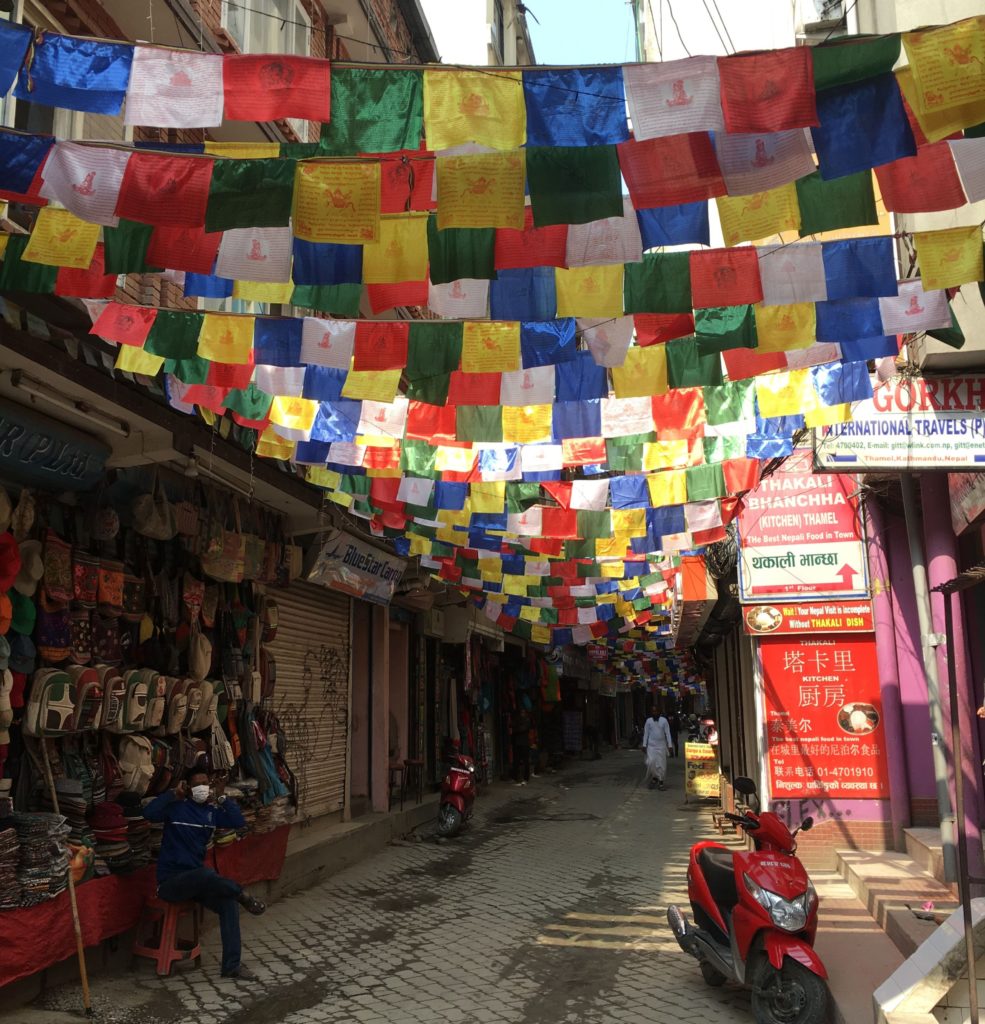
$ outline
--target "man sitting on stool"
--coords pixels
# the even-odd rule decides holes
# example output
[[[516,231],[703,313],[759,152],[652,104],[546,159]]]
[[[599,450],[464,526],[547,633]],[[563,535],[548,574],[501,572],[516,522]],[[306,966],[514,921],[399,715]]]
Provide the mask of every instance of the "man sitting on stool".
[[[164,823],[163,839],[157,865],[158,897],[169,902],[197,901],[218,915],[223,950],[221,976],[253,981],[256,977],[240,963],[241,950],[239,904],[257,916],[266,910],[265,904],[246,893],[239,884],[203,865],[208,844],[216,828],[243,828],[245,821],[235,801],[221,795],[212,803],[208,772],[202,769],[193,769],[187,780],[158,796],[144,808],[143,815],[148,821]]]

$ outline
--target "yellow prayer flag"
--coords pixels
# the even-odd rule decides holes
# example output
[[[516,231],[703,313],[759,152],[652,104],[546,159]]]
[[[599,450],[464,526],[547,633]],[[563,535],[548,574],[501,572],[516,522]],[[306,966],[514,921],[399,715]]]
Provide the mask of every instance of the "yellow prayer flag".
[[[765,239],[786,230],[796,230],[800,227],[801,217],[795,182],[791,182],[778,188],[750,195],[738,196],[721,196],[716,199],[723,235],[726,246],[733,246],[743,241],[757,241]]]
[[[242,300],[273,304],[290,305],[294,289],[293,282],[276,283],[245,281],[235,280],[233,290],[233,298]]]
[[[665,393],[668,388],[668,382],[665,345],[654,345],[643,348],[629,347],[623,366],[610,368],[616,398],[625,398],[651,396]]]
[[[541,614],[541,609],[537,607],[526,605],[521,606],[519,618],[524,621],[533,622],[540,622]]]
[[[950,25],[918,31],[904,33],[902,40],[916,87],[916,98],[919,109],[933,111],[977,101],[985,94],[985,16],[979,15]]]
[[[809,368],[760,375],[755,378],[756,394],[760,415],[765,418],[782,417],[810,412],[820,404]]]
[[[436,520],[444,524],[450,526],[468,527],[471,512],[469,508],[465,508],[460,510],[441,509],[437,511]]]
[[[505,481],[485,481],[470,484],[470,493],[473,513],[501,513],[505,505]]]
[[[982,231],[979,224],[968,227],[959,227],[930,231],[916,231],[913,238],[917,253],[923,289],[928,290],[950,288],[985,278],[985,266],[983,262]]]
[[[432,550],[432,543],[428,538],[418,534],[410,533],[408,536],[410,542],[409,553],[410,557],[425,555],[429,555]]]
[[[287,460],[293,456],[295,449],[295,442],[284,438],[272,427],[268,426],[258,438],[256,450],[257,456]]]
[[[379,241],[363,246],[363,282],[367,284],[399,283],[426,280],[428,266],[427,213],[406,213],[380,217]]]
[[[484,573],[489,572],[497,572],[502,576],[502,558],[495,558],[481,557],[477,560],[480,571]]]
[[[754,308],[756,327],[758,340],[757,351],[765,353],[783,352],[807,348],[816,342],[816,309],[813,301],[788,305],[766,306],[758,303]]]
[[[598,538],[595,539],[595,558],[620,558],[625,556],[628,545],[626,538],[612,536],[614,537]],[[617,563],[621,574],[622,568],[622,563]]]
[[[527,596],[527,585],[523,578],[513,577],[503,579],[503,593],[512,596],[518,596],[523,597]]]
[[[619,579],[622,575],[624,571],[624,567],[621,561],[602,563],[600,567],[602,577],[608,579]],[[607,557],[598,552],[599,541],[597,539],[596,544],[596,557]],[[609,594],[604,596],[613,600],[609,603],[615,603],[616,594]]]
[[[77,269],[88,269],[92,262],[99,236],[100,226],[83,221],[68,210],[46,206],[41,209],[21,258],[27,262]]]
[[[985,93],[978,95],[958,105],[941,108],[921,109],[918,99],[918,91],[911,67],[905,66],[895,72],[900,89],[920,127],[929,142],[939,141],[960,130],[985,122]]]
[[[535,405],[520,407],[502,407],[503,441],[525,444],[532,444],[550,441],[552,436],[552,405]]]
[[[495,149],[508,150],[522,146],[526,140],[526,111],[521,71],[449,70],[426,70],[424,74],[424,124],[428,147],[433,151],[451,148],[469,142],[476,142]]]
[[[500,593],[488,593],[486,596],[487,601],[491,601],[498,604],[505,604],[507,595]]]
[[[531,642],[545,645],[550,645],[552,641],[552,631],[550,626],[533,624],[531,627]]]
[[[482,571],[480,574],[480,578],[483,583],[501,583],[503,579],[503,575],[502,572],[492,572]]]
[[[437,224],[439,229],[454,228],[505,228],[522,229],[524,225],[525,158],[522,149],[507,152],[436,158],[437,199]]]
[[[380,227],[381,175],[379,162],[366,163],[305,163],[298,166],[294,196],[293,227],[295,236],[308,241],[363,245],[378,240]]]
[[[689,444],[685,438],[644,443],[642,469],[647,472],[674,468],[683,468],[689,464]]]
[[[513,321],[472,321],[464,323],[461,365],[463,372],[470,373],[501,372],[515,371],[519,368],[520,354],[520,323]]]
[[[615,604],[618,596],[614,593],[609,594],[600,594],[597,598],[597,604]],[[622,565],[617,567],[622,571]]]
[[[451,446],[437,446],[437,451],[435,459],[435,470],[439,472],[449,472],[466,473],[471,470],[476,458],[475,450],[471,447]]]
[[[263,159],[278,158],[280,154],[280,144],[275,142],[269,143],[241,142],[222,142],[206,140],[204,144],[206,154],[215,156],[242,159]]]
[[[163,365],[165,358],[152,355],[146,352],[141,348],[131,345],[119,345],[115,368],[122,371],[152,377],[158,373]]]
[[[246,316],[206,313],[204,317],[198,340],[197,356],[216,362],[239,365],[244,365],[250,362],[252,352],[255,317]]]
[[[555,269],[555,279],[558,317],[572,317],[595,318],[620,317],[623,312],[623,280],[624,268],[622,264]]]
[[[338,490],[341,484],[341,474],[323,467],[317,466],[309,466],[307,469],[307,480],[314,485],[329,490]]]
[[[462,543],[462,534],[457,532],[452,527],[445,527],[436,531],[436,540],[453,545],[458,545]]]
[[[309,435],[319,408],[319,401],[289,396],[275,396],[271,405],[269,415],[271,424],[299,434]]]
[[[636,537],[645,536],[647,531],[646,520],[646,508],[634,508],[632,509],[611,509],[611,519],[613,532],[620,536]]]
[[[810,411],[805,414],[805,427],[814,428],[852,421],[852,406],[850,402],[831,406],[820,406]]]
[[[666,470],[648,476],[647,480],[651,506],[658,507],[682,504],[686,502],[686,470]]]
[[[619,590],[624,591],[634,589],[638,586],[638,584],[635,577],[630,579],[620,579],[619,584]],[[624,566],[620,566],[619,568],[624,571]],[[623,576],[621,571],[619,576]]]
[[[402,371],[398,369],[381,371],[377,370],[356,371],[349,369],[341,393],[344,398],[359,399],[389,403],[394,402]]]

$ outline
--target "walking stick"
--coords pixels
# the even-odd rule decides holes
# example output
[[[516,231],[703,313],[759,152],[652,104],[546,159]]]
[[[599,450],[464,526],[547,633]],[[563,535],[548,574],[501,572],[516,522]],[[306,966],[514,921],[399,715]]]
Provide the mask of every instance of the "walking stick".
[[[76,941],[77,953],[85,1016],[92,1017],[94,1013],[91,1003],[83,940],[71,864],[70,860],[67,876],[68,889]],[[60,814],[59,806],[46,743],[43,737],[40,741],[44,770],[55,813]]]

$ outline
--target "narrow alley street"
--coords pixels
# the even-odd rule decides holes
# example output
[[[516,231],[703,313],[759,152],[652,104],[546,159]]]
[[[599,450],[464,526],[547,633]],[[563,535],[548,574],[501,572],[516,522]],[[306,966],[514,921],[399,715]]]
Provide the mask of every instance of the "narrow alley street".
[[[649,791],[642,785],[639,754],[621,751],[535,779],[525,788],[500,787],[481,798],[473,827],[457,840],[440,845],[431,840],[394,845],[323,884],[271,906],[262,920],[244,916],[244,960],[259,976],[255,984],[236,983],[218,978],[218,934],[209,932],[201,970],[187,969],[160,983],[145,970],[115,978],[103,975],[94,980],[94,1001],[100,1020],[109,1024],[163,1024],[207,1020],[223,1024],[422,1024],[465,1021],[495,1024],[658,1024],[685,1019],[696,1024],[751,1021],[745,993],[705,987],[694,962],[680,953],[664,922],[666,904],[683,896],[688,848],[710,825],[708,812],[683,805],[681,761],[672,759],[667,792]],[[50,1024],[75,1018],[77,994],[59,989],[40,1006],[15,1011],[19,1024]]]

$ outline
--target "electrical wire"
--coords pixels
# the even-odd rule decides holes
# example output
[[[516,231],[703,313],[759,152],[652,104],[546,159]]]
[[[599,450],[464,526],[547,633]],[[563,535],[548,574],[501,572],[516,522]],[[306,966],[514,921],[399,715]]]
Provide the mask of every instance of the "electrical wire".
[[[729,48],[712,14],[708,4],[708,0],[702,0],[705,9],[721,44],[727,55],[729,52]]]
[[[736,47],[733,41],[724,18],[718,6],[717,0],[711,0],[717,14],[721,23],[722,28],[734,53],[736,51]]]
[[[668,11],[683,49],[688,57],[692,56],[691,52],[689,51],[685,42],[676,18],[673,8],[672,0],[667,0]]]

